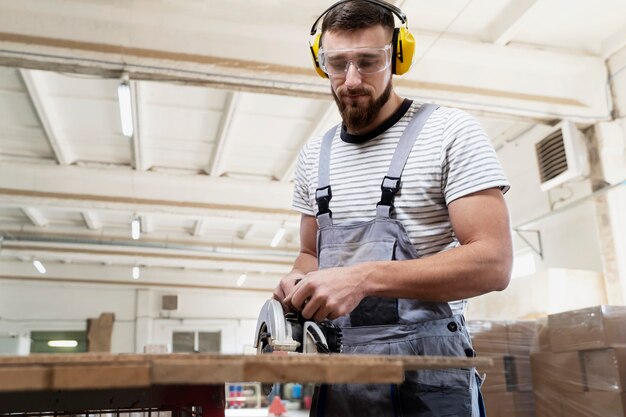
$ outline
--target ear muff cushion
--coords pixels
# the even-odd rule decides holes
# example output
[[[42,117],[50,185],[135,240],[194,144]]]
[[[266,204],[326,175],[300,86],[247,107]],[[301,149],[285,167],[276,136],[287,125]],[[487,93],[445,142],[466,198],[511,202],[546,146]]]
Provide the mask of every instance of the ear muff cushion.
[[[327,74],[321,69],[319,62],[319,52],[321,36],[321,33],[318,33],[310,43],[310,51],[312,56],[314,67],[318,75],[323,78],[327,78]]]
[[[413,36],[407,28],[403,26],[394,30],[394,37],[393,42],[394,48],[393,73],[398,75],[402,75],[408,72],[413,62],[415,47],[415,40]]]

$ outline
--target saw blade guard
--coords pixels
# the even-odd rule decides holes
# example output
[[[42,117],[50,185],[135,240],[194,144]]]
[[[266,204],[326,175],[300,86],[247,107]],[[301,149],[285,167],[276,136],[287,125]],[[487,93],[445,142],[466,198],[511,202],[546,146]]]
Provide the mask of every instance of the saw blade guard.
[[[258,352],[279,350],[284,351],[295,351],[301,344],[293,339],[292,330],[291,326],[285,321],[285,314],[281,304],[276,300],[270,299],[265,302],[262,308],[257,321],[254,345]]]

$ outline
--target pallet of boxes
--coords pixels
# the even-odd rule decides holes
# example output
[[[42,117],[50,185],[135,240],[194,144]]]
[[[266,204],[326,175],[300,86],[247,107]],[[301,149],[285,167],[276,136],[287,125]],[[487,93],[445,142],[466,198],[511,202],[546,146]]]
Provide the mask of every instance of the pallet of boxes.
[[[468,321],[468,329],[471,335],[474,349],[478,357],[490,357],[493,361],[493,367],[476,369],[484,379],[482,389],[486,412],[489,417],[534,417],[535,413],[530,368],[530,353],[536,326],[536,321],[476,321]]]
[[[598,306],[590,308],[549,315],[546,323],[539,324],[537,342],[531,355],[532,378],[536,402],[536,417],[626,417],[626,307],[608,306]]]

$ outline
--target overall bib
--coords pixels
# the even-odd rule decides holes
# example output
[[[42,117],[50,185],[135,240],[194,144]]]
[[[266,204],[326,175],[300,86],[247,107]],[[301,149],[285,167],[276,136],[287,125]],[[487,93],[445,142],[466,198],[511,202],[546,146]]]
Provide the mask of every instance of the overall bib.
[[[425,103],[416,113],[401,136],[387,174],[382,183],[382,197],[377,206],[376,217],[371,221],[334,225],[329,205],[332,196],[330,182],[330,153],[336,127],[327,132],[322,141],[319,163],[318,186],[316,191],[318,232],[317,249],[319,268],[343,267],[366,261],[413,260],[419,256],[402,224],[391,217],[394,197],[399,190],[401,175],[410,152],[426,121],[437,106]],[[473,357],[474,353],[462,316],[454,316],[448,303],[422,301],[418,300],[365,297],[351,314],[336,319],[334,323],[343,329],[343,354],[425,355]],[[479,409],[479,390],[474,368],[468,369],[426,370],[405,372],[405,380],[401,385],[377,384],[323,385],[316,387],[311,416],[339,417],[392,416],[430,417],[439,416],[484,416]]]

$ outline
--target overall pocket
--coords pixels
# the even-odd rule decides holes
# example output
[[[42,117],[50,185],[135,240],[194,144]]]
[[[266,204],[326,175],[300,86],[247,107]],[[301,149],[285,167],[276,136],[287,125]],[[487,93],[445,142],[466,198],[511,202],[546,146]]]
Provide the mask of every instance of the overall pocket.
[[[474,371],[469,369],[441,369],[439,370],[429,370],[411,371],[405,373],[405,382],[398,387],[398,395],[399,407],[403,416],[424,417],[472,416],[471,380],[474,376]],[[457,356],[466,357],[471,351],[471,347],[459,330],[450,330],[450,335],[444,336],[426,336],[400,342],[398,346],[394,347],[394,354],[403,354],[445,356]],[[453,325],[448,329],[456,329]]]
[[[395,260],[396,239],[386,239],[377,241],[349,243],[323,246],[320,250],[319,257],[320,268],[343,267],[369,261]],[[360,303],[350,314],[350,326],[383,325],[399,323],[398,307],[398,300],[394,298],[365,297]]]

